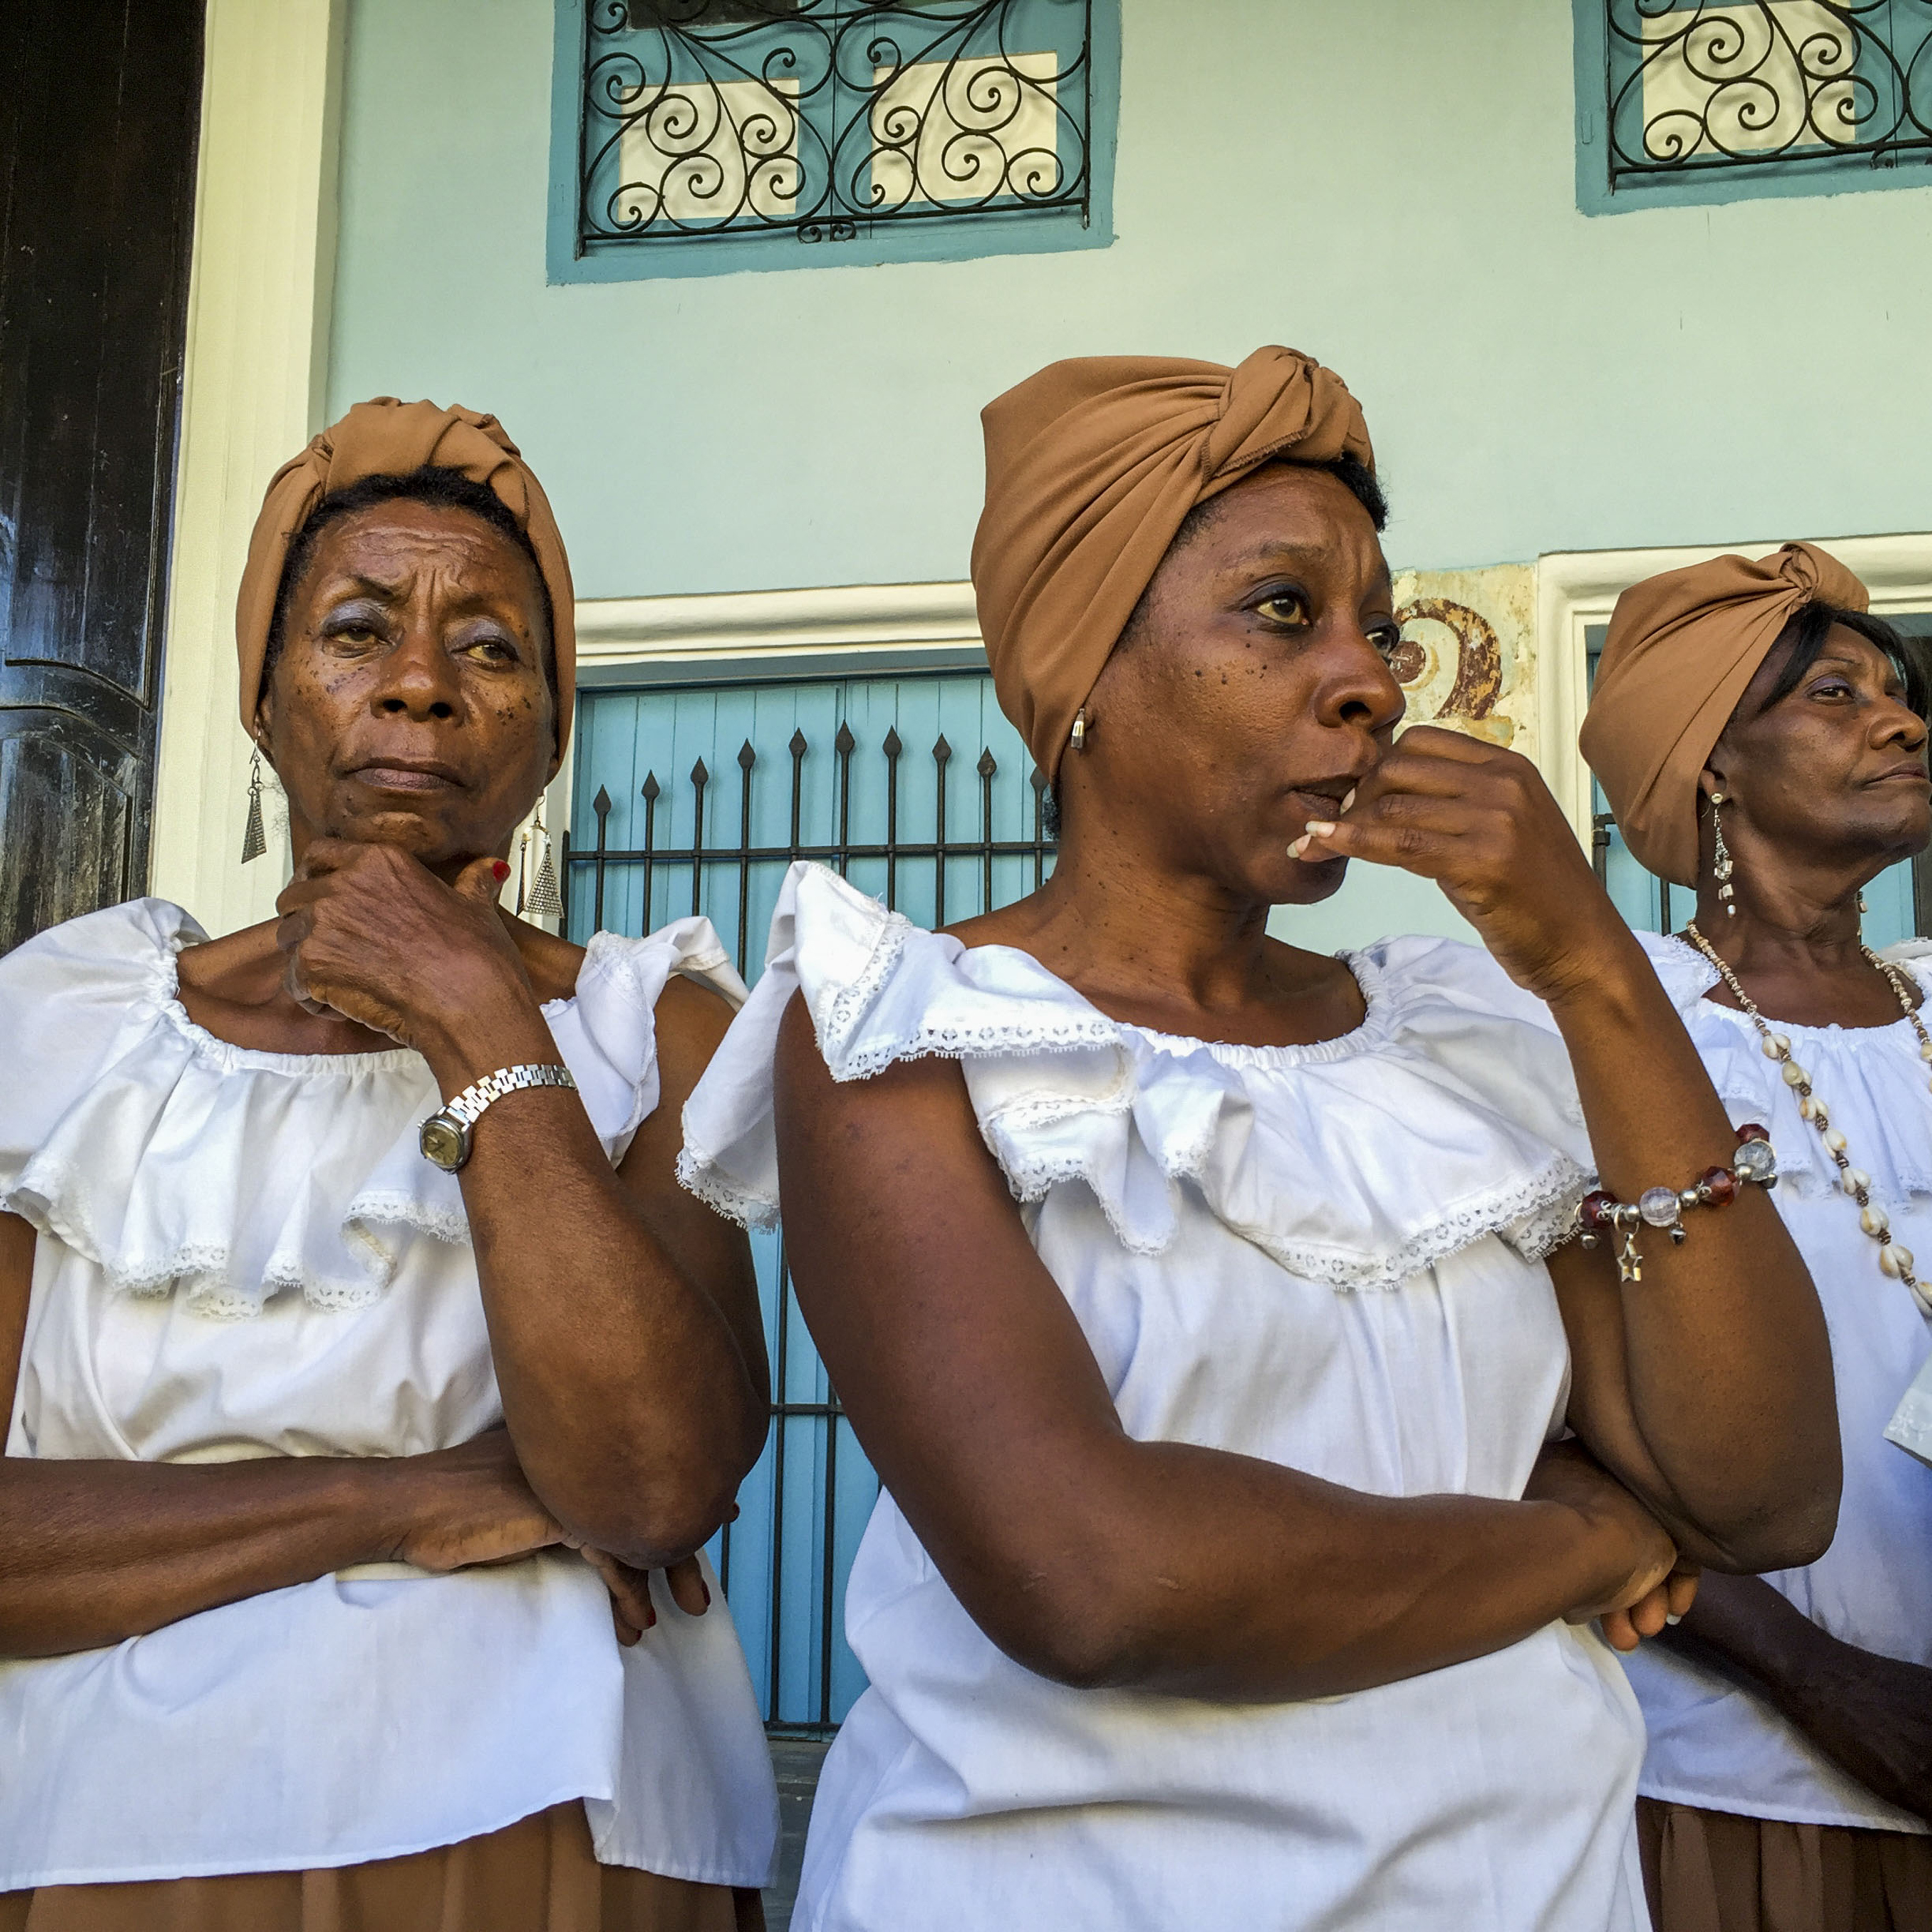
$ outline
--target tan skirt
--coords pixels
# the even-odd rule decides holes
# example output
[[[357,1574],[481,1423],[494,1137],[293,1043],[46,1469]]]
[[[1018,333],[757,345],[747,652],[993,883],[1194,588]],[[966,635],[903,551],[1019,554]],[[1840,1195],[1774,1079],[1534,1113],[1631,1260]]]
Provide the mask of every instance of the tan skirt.
[[[1646,1883],[1657,1932],[1932,1932],[1932,1838],[1903,1832],[1766,1820],[1640,1798],[1636,1818]]]
[[[581,1802],[568,1802],[534,1815],[501,1831],[416,1855],[344,1868],[124,1883],[51,1886],[0,1894],[0,1932],[764,1932],[759,1893],[686,1882],[596,1863]]]

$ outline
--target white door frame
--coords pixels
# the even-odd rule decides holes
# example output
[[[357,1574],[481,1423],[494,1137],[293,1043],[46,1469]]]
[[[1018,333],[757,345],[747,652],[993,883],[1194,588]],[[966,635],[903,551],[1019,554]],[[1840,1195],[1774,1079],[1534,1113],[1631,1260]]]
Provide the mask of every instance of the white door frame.
[[[269,916],[287,872],[282,841],[245,870],[239,862],[250,747],[238,717],[233,611],[249,537],[269,478],[322,425],[336,244],[338,140],[347,0],[207,0],[202,97],[181,430],[176,466],[149,891],[182,903],[214,934]]]

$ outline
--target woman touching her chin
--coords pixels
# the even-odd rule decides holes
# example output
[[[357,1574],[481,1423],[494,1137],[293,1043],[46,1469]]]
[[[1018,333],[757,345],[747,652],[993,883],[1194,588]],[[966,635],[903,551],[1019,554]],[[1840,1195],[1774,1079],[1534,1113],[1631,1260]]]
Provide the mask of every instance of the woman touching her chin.
[[[920,932],[820,868],[800,868],[779,904],[765,975],[686,1110],[687,1182],[746,1219],[782,1210],[796,1291],[842,1402],[885,1485],[849,1584],[847,1630],[870,1680],[825,1764],[796,1923],[814,1932],[897,1932],[914,1897],[926,1932],[1100,1926],[1636,1932],[1646,1922],[1631,1816],[1642,1726],[1604,1627],[1628,1645],[1688,1598],[1679,1563],[1746,1570],[1814,1557],[1829,1540],[1839,1475],[1826,1337],[1810,1282],[1761,1188],[1768,1150],[1741,1147],[1676,1016],[1534,769],[1517,756],[1436,730],[1403,737],[1383,502],[1360,408],[1330,370],[1276,347],[1233,368],[1147,357],[1056,364],[986,410],[988,496],[974,556],[980,613],[1000,700],[1058,788],[1062,834],[1053,878],[1027,899],[943,934]],[[1491,950],[1410,939],[1328,958],[1269,938],[1268,913],[1332,895],[1352,858],[1402,866],[1438,882]],[[1612,1209],[1663,1190],[1685,1244],[1623,1210],[1591,1249],[1566,1240],[1589,1180],[1569,1148],[1581,1126]]]
[[[387,399],[359,405],[277,475],[256,527],[238,611],[242,719],[286,792],[295,870],[275,921],[211,941],[179,907],[142,899],[51,930],[0,963],[0,1376],[12,1402],[0,1511],[0,1926],[11,1932],[246,1924],[251,1932],[610,1932],[755,1925],[774,1839],[775,1794],[742,1657],[698,1550],[727,1514],[765,1432],[766,1364],[746,1242],[674,1184],[678,1112],[743,992],[706,922],[579,949],[501,911],[504,854],[563,756],[574,675],[569,570],[544,493],[493,418]]]
[[[1932,691],[1924,647],[1869,613],[1864,586],[1825,550],[1796,543],[1757,560],[1726,555],[1633,586],[1617,604],[1582,741],[1634,854],[1653,872],[1696,892],[1696,916],[1679,933],[1642,941],[1732,1117],[1765,1121],[1785,1159],[1775,1204],[1816,1281],[1832,1339],[1845,1483],[1836,1538],[1817,1561],[1767,1576],[1709,1576],[1691,1613],[1630,1666],[1649,1732],[1638,1813],[1658,1932],[1932,1932],[1932,1421],[1922,1398],[1900,1400],[1932,1357],[1932,1058],[1922,960],[1894,964],[1863,944],[1861,889],[1932,838],[1927,719]]]

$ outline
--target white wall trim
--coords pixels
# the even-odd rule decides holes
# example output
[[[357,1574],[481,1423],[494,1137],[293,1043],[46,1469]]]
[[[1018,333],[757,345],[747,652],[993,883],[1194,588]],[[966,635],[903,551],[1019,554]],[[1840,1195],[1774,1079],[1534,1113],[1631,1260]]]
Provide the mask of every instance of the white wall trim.
[[[233,607],[249,536],[268,477],[320,427],[334,272],[341,70],[348,0],[208,0],[202,113],[181,434],[177,465],[149,890],[182,903],[215,934],[268,917],[286,874],[280,842],[245,870],[239,864],[250,747],[236,710]]]
[[[1544,775],[1586,846],[1591,835],[1591,776],[1576,742],[1587,703],[1587,628],[1606,621],[1622,590],[1646,578],[1733,550],[1754,557],[1777,549],[1783,539],[1694,547],[1545,554],[1538,560],[1537,638],[1539,684],[1539,737]],[[1816,539],[1866,584],[1874,611],[1881,615],[1932,608],[1932,532]]]
[[[963,582],[836,587],[582,601],[576,607],[580,668],[610,668],[665,662],[786,656],[836,651],[902,650],[922,646],[978,646],[980,640],[971,584]]]
[[[866,656],[977,648],[981,642],[971,584],[964,582],[865,585],[579,601],[575,606],[580,680],[637,670],[645,682],[652,666],[766,661],[782,676],[789,660],[850,653],[855,674],[862,674]],[[569,829],[575,745],[544,800],[546,823],[554,836]]]

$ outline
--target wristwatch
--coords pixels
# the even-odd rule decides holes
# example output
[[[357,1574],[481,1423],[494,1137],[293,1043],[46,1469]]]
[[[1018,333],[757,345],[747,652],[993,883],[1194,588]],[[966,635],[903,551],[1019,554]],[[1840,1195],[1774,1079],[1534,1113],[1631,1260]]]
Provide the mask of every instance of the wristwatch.
[[[453,1173],[460,1169],[470,1157],[473,1124],[489,1106],[509,1093],[522,1089],[547,1087],[574,1088],[577,1084],[568,1067],[560,1064],[520,1064],[500,1070],[472,1084],[424,1121],[418,1142],[424,1157],[444,1171]]]

